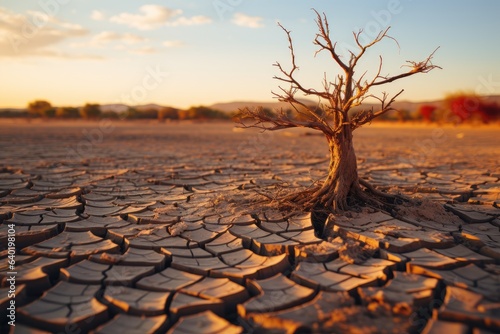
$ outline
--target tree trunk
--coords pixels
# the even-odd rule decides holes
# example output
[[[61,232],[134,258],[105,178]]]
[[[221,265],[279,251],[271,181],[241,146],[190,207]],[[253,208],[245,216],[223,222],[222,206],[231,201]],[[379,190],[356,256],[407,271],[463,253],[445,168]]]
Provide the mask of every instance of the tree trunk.
[[[345,211],[349,209],[348,197],[360,194],[360,188],[357,170],[357,163],[352,138],[353,140],[352,131],[350,125],[344,125],[342,130],[334,136],[326,136],[329,146],[330,156],[329,173],[323,184],[312,196],[313,200],[318,207],[335,211]]]

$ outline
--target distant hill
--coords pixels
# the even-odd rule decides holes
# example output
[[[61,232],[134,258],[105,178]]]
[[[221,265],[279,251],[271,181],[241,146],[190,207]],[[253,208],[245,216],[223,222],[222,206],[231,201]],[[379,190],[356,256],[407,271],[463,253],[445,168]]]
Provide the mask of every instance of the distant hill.
[[[407,111],[411,113],[417,112],[420,106],[425,105],[433,105],[439,108],[444,105],[444,100],[439,100],[437,101],[414,102],[406,101],[396,101],[391,105],[394,109],[403,111],[403,110]],[[364,103],[363,105],[353,109],[356,110],[365,109],[372,109],[376,110],[380,107],[380,103]]]
[[[425,105],[431,105],[435,106],[439,108],[445,108],[445,100],[436,100],[434,101],[413,102],[405,101],[396,101],[391,105],[397,110],[405,110],[411,113],[417,112],[420,106]],[[493,95],[491,96],[481,96],[481,100],[486,103],[495,103],[500,105],[500,95]],[[365,104],[363,108],[368,108],[373,107],[376,109],[381,106],[379,104]]]
[[[165,107],[157,104],[147,104],[145,105],[140,105],[133,107],[139,111],[155,110],[158,111],[163,108]]]
[[[217,103],[207,107],[225,112],[233,112],[246,107],[251,108],[261,107],[268,108],[273,110],[282,108],[285,109],[289,109],[288,103],[268,101],[264,102],[246,101],[232,101],[234,102]],[[443,106],[444,100],[437,100],[435,101],[418,102],[400,101],[396,101],[393,105],[394,108],[398,110],[405,110],[411,113],[416,112],[421,105],[429,104],[438,107]],[[104,112],[108,112],[111,111],[119,113],[126,112],[130,106],[123,104],[102,104],[100,109]],[[155,110],[157,111],[168,106],[164,106],[156,104],[145,104],[132,107],[140,111]],[[0,113],[7,114],[13,114],[26,112],[26,108],[0,108]],[[481,96],[482,101],[489,103],[496,103],[500,106],[500,95],[493,95],[489,96]],[[365,103],[362,108],[368,109],[372,107],[376,109],[381,105],[375,104]],[[317,103],[313,100],[301,99],[301,101],[308,105],[314,105]]]
[[[106,104],[104,105],[100,105],[100,108],[102,112],[118,112],[116,113],[126,112],[128,109],[130,107],[124,104]]]
[[[263,102],[241,101],[234,101],[236,102],[217,103],[208,107],[226,112],[232,112],[247,107],[251,109],[252,108],[260,107],[273,109],[288,109],[289,107],[288,103],[278,102]],[[397,101],[393,103],[393,107],[398,110],[405,110],[411,113],[415,112],[423,105],[433,105],[439,108],[443,106],[445,100],[437,100],[435,101],[412,102],[408,101]],[[491,96],[486,96],[480,97],[484,102],[491,103],[496,103],[500,106],[500,95],[495,95]],[[370,103],[366,103],[361,107],[356,108],[359,109],[369,109],[373,107],[375,111],[381,104]],[[313,105],[317,103],[312,100],[300,100],[309,105]]]
[[[496,104],[500,105],[500,95],[492,95],[490,96],[485,96],[483,97],[485,102],[492,103],[498,103]]]
[[[100,106],[100,107],[103,112],[107,112],[111,111],[119,113],[126,112],[131,106],[130,106],[123,104],[105,104]],[[156,104],[145,104],[147,105],[142,105],[132,106],[132,107],[139,111],[154,110],[158,111],[159,110],[164,107],[163,106]]]
[[[225,112],[234,112],[247,107],[250,109],[258,108],[259,107],[268,108],[272,110],[281,109],[290,109],[290,104],[283,102],[262,102],[240,101],[236,101],[234,102],[230,102],[213,104],[208,108],[219,110]],[[399,109],[403,109],[412,110],[417,108],[421,104],[429,104],[427,103],[400,102],[396,102],[392,105]],[[309,99],[300,101],[308,105],[314,105],[317,103]],[[368,103],[363,105],[363,108],[370,108],[373,106],[375,108],[378,106],[375,104],[370,104]],[[434,104],[439,102],[428,102]]]
[[[264,102],[242,101],[234,101],[236,102],[231,102],[212,104],[209,108],[226,112],[232,112],[237,111],[246,107],[250,108],[250,109],[259,107],[268,108],[273,110],[282,108],[287,109],[289,108],[289,104],[284,102]],[[316,103],[312,100],[300,99],[300,101],[308,105],[313,105]]]

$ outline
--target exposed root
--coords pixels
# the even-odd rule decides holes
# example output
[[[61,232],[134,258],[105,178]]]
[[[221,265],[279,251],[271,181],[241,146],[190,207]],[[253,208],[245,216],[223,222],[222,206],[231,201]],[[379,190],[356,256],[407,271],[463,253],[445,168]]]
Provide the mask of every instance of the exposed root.
[[[361,179],[359,179],[359,183],[364,187],[371,193],[376,196],[380,197],[385,198],[392,204],[401,204],[405,202],[409,202],[409,199],[402,195],[398,194],[390,194],[382,192],[374,188],[375,187],[368,182],[368,181]]]
[[[340,213],[350,211],[359,211],[359,206],[369,206],[374,208],[391,212],[396,206],[411,201],[403,195],[397,194],[390,194],[379,191],[372,185],[365,180],[359,179],[359,183],[352,186],[347,196],[339,196],[335,192],[327,193],[319,186],[314,187],[298,193],[288,195],[281,199],[280,201],[284,209],[299,209],[307,211],[323,212],[327,214],[332,213]],[[360,185],[364,187],[363,190]]]
[[[392,214],[397,206],[405,202],[412,202],[407,198],[398,194],[389,194],[381,192],[364,180],[355,180],[343,197],[333,190],[326,191],[334,187],[325,187],[325,184],[317,184],[299,192],[287,187],[274,186],[274,190],[268,189],[253,189],[252,194],[243,195],[237,198],[218,200],[215,212],[221,206],[226,210],[237,212],[244,214],[258,215],[267,210],[278,210],[287,215],[296,213],[311,212],[312,222],[317,238],[325,238],[325,226],[328,216],[333,214],[349,216],[354,212],[360,212],[367,207],[377,210],[385,211]]]

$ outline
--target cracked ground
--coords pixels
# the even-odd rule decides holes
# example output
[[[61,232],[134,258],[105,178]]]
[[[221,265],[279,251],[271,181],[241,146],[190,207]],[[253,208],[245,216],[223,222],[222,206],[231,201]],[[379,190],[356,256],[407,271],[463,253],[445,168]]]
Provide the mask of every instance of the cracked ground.
[[[426,333],[498,333],[500,329],[500,137],[497,129],[382,127],[366,127],[354,133],[360,175],[383,191],[399,192],[419,199],[423,203],[418,216],[401,214],[396,216],[370,209],[328,222],[329,240],[316,238],[309,213],[299,212],[288,214],[271,208],[238,206],[238,199],[280,187],[302,189],[325,176],[328,164],[326,143],[322,137],[299,131],[264,133],[235,129],[231,123],[174,124],[102,122],[90,123],[3,123],[0,133],[0,259],[2,333],[88,332],[99,333]],[[8,304],[8,225],[14,225],[16,233],[16,328],[7,326],[5,311]],[[429,203],[445,208],[448,216],[435,218],[429,210]]]

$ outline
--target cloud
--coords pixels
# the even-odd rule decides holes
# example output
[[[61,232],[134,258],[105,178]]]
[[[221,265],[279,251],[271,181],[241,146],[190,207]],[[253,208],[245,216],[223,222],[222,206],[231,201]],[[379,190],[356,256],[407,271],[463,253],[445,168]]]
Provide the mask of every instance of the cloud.
[[[167,22],[166,25],[169,26],[188,26],[197,25],[208,24],[212,22],[212,19],[208,17],[199,15],[201,16],[194,16],[190,18],[182,17],[180,17],[175,20],[171,22]]]
[[[162,43],[165,47],[169,48],[173,48],[180,47],[184,46],[184,43],[182,41],[176,40],[169,40],[171,41],[166,41]]]
[[[103,45],[108,44],[112,42],[119,42],[129,44],[135,44],[148,41],[145,37],[130,33],[126,33],[122,34],[110,31],[104,31],[92,37],[91,44],[96,45]]]
[[[113,32],[108,31],[104,31],[94,36],[91,41],[92,44],[106,44],[113,41],[120,39],[120,34]]]
[[[242,13],[235,13],[231,22],[239,26],[251,28],[259,28],[265,26],[260,22],[264,21],[262,17],[253,16],[249,16]]]
[[[159,28],[163,26],[181,26],[207,24],[213,21],[210,18],[205,16],[200,16],[188,17],[180,16],[183,12],[178,9],[172,9],[159,5],[149,4],[151,5],[144,5],[139,8],[139,13],[134,14],[132,13],[121,13],[110,18],[110,21],[114,23],[123,24],[141,30],[150,30]]]
[[[25,14],[16,13],[12,12],[7,9],[0,7],[0,57],[15,57],[38,56],[69,58],[90,58],[95,56],[77,55],[73,55],[62,52],[53,47],[62,42],[86,36],[90,33],[81,26],[67,22],[61,21],[42,12],[30,11]]]
[[[110,21],[115,23],[128,25],[135,28],[142,30],[149,30],[157,28],[163,26],[167,21],[176,16],[181,14],[183,12],[180,10],[173,10],[163,6],[157,5],[144,5],[139,8],[139,14],[123,13],[111,17]]]
[[[69,59],[67,60],[74,59],[82,59],[97,60],[101,60],[105,59],[105,57],[98,55],[94,54],[78,53],[80,54],[70,53],[65,52],[55,49],[45,49],[43,50],[36,55],[39,56],[54,58]]]
[[[147,41],[147,38],[137,35],[130,33],[126,33],[122,35],[121,41],[126,43],[129,44],[134,44]]]
[[[157,52],[157,50],[155,48],[151,47],[142,47],[144,48],[134,49],[136,50],[131,50],[130,53],[141,55],[145,55],[158,53]]]
[[[97,21],[101,21],[105,19],[106,18],[104,13],[100,11],[96,10],[93,10],[91,14],[91,19]]]

